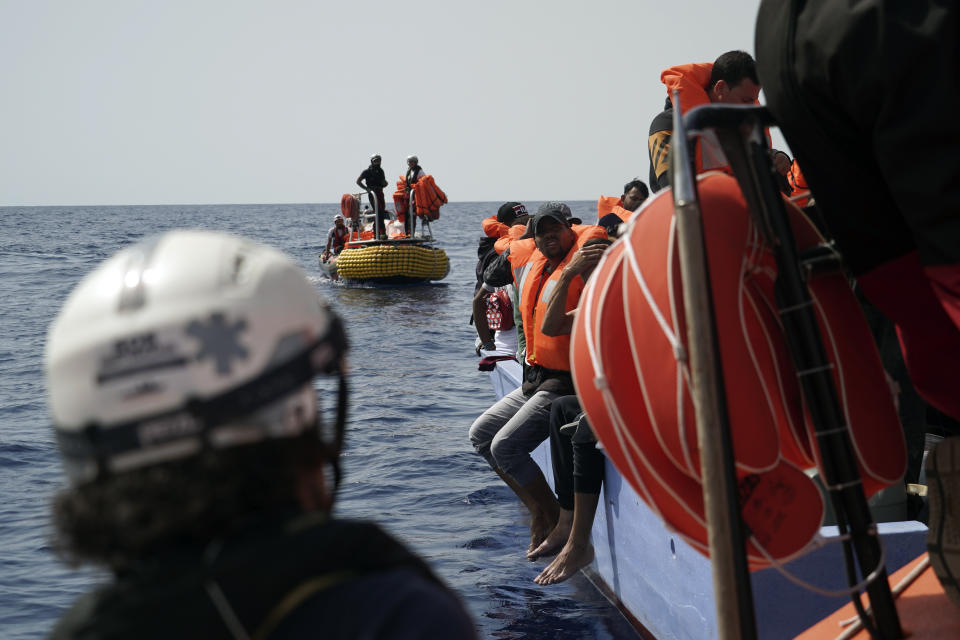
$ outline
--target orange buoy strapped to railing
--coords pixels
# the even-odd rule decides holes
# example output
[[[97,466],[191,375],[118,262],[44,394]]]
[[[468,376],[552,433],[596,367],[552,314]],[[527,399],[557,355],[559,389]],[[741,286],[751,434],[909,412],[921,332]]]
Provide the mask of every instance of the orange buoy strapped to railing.
[[[672,194],[666,188],[632,222],[629,232],[608,250],[583,291],[571,339],[571,367],[578,397],[609,457],[650,508],[697,549],[707,554],[707,536],[699,460],[699,445],[691,395],[682,286],[676,242]],[[819,491],[802,470],[819,464],[814,425],[804,404],[773,294],[777,271],[772,251],[752,222],[735,179],[715,171],[698,177],[698,184],[712,297],[739,487],[742,516],[751,535],[746,551],[753,569],[784,559],[803,550],[819,529],[823,507]],[[904,440],[879,358],[858,303],[842,272],[811,276],[809,285],[867,496],[900,479],[906,465]],[[823,241],[813,225],[795,206],[787,205],[799,249],[807,249]]]
[[[413,188],[415,196],[416,210],[417,215],[422,216],[431,221],[438,219],[440,207],[448,202],[447,197],[443,191],[437,186],[432,175],[427,174],[421,177],[414,183]]]
[[[359,200],[353,195],[348,193],[344,193],[341,199],[341,213],[345,218],[350,219],[356,222],[359,220]]]
[[[408,209],[408,197],[406,187],[406,181],[405,176],[400,176],[396,183],[397,189],[393,194],[393,199],[398,219],[403,222]]]

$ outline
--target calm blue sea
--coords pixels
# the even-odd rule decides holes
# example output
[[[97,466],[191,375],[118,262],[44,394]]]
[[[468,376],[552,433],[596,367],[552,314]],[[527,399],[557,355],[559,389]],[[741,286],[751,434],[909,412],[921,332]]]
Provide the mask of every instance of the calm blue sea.
[[[0,490],[0,637],[9,640],[43,637],[61,611],[102,577],[89,570],[72,571],[59,564],[49,549],[48,501],[63,482],[45,406],[42,357],[46,328],[70,289],[92,267],[124,245],[169,229],[181,227],[229,231],[277,246],[295,258],[346,321],[352,345],[352,407],[337,515],[375,520],[419,552],[468,604],[482,637],[548,639],[635,638],[633,630],[581,575],[547,589],[531,582],[546,562],[526,562],[527,529],[523,506],[472,449],[466,436],[470,422],[495,400],[486,375],[476,370],[470,312],[480,220],[494,213],[499,203],[456,203],[445,206],[433,232],[451,259],[451,273],[444,281],[427,286],[396,288],[348,288],[322,278],[316,262],[338,204],[0,208]],[[593,203],[577,202],[570,206],[586,220],[596,213]]]

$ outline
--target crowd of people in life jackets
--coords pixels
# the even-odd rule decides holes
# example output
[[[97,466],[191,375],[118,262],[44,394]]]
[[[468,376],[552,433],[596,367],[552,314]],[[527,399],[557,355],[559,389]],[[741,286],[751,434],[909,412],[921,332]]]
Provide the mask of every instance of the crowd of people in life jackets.
[[[53,500],[54,547],[67,561],[104,568],[111,576],[62,615],[51,637],[306,638],[475,638],[476,630],[461,602],[418,557],[375,525],[332,518],[349,394],[344,363],[348,340],[342,323],[291,259],[277,251],[224,233],[175,231],[123,250],[99,266],[75,287],[48,330],[44,358],[48,403],[68,485]],[[824,230],[835,240],[861,293],[896,330],[896,350],[915,391],[928,405],[923,429],[929,431],[935,407],[943,440],[927,454],[930,560],[948,595],[960,604],[960,497],[960,400],[955,369],[960,356],[960,168],[956,160],[960,105],[956,48],[960,9],[931,0],[863,0],[855,9],[831,0],[761,0],[754,65],[744,53],[725,54],[713,64],[673,67],[661,79],[683,93],[683,109],[705,102],[753,103],[761,85],[819,209]],[[480,354],[491,353],[513,316],[523,368],[520,385],[482,414],[469,429],[472,444],[531,511],[529,558],[559,554],[536,578],[541,585],[564,580],[590,560],[588,532],[602,481],[589,427],[579,412],[569,370],[570,325],[587,279],[619,226],[608,214],[627,220],[643,212],[641,185],[632,180],[616,202],[601,200],[596,224],[582,224],[561,201],[544,203],[531,217],[520,202],[506,203],[483,227],[491,248],[481,264],[475,311]],[[658,115],[650,129],[651,189],[662,187],[671,128]],[[552,493],[528,452],[545,437],[553,438],[557,496]],[[331,375],[337,389],[324,399],[337,408],[332,424],[325,424],[313,379]],[[698,170],[722,168],[706,140],[697,156]],[[801,189],[800,174],[788,171],[787,189]],[[375,178],[365,182],[374,194],[385,186]],[[514,289],[513,296],[490,296],[503,287]],[[411,180],[423,170],[410,158]],[[774,158],[782,175],[789,158]],[[485,313],[495,298],[497,313]]]
[[[812,92],[808,110],[791,101],[793,82],[815,84],[822,92],[836,87],[828,81],[833,70],[812,65],[786,69],[781,55],[768,55],[766,67],[742,51],[729,51],[712,63],[681,65],[664,70],[660,77],[670,96],[678,92],[683,112],[702,104],[757,105],[763,77],[774,114],[798,159],[776,149],[770,151],[772,177],[784,196],[802,208],[823,236],[833,241],[844,256],[889,376],[893,375],[909,458],[904,483],[916,484],[925,458],[929,500],[910,497],[908,516],[930,522],[928,545],[933,566],[950,598],[960,605],[960,515],[946,494],[957,491],[960,474],[960,395],[953,372],[960,348],[960,164],[944,156],[947,167],[926,162],[913,183],[905,180],[894,160],[876,150],[877,141],[886,142],[888,153],[907,151],[905,134],[879,110],[844,94],[850,110],[888,128],[880,139],[862,139],[859,147],[848,143],[863,127],[852,119],[815,119],[839,104]],[[618,197],[600,197],[596,224],[583,224],[563,202],[547,202],[531,217],[520,202],[508,202],[483,222],[473,312],[481,370],[507,366],[515,352],[521,371],[518,387],[500,389],[502,398],[475,420],[468,433],[474,447],[530,511],[530,542],[525,555],[531,560],[557,554],[534,581],[546,585],[567,579],[594,558],[589,538],[603,478],[603,457],[575,395],[570,373],[570,332],[586,280],[621,227],[642,210],[648,187],[633,179]],[[653,118],[649,132],[650,187],[655,192],[670,184],[669,158],[674,104],[668,96],[664,110]],[[697,142],[695,171],[731,171],[717,139],[708,133]],[[549,437],[556,490],[552,491],[529,453]],[[766,0],[760,13],[779,25],[787,23],[789,6]],[[862,189],[850,189],[850,175],[865,176],[874,210],[856,201]],[[911,125],[921,127],[923,110],[892,99],[890,107],[902,110]],[[926,105],[931,112],[952,132],[958,126],[939,105]],[[932,26],[926,41],[945,38],[946,29]],[[931,176],[939,192],[917,195]],[[813,9],[851,26],[819,3]],[[872,149],[878,154],[866,159],[855,149]],[[863,37],[838,29],[838,35],[860,41]],[[757,37],[774,51],[785,45]],[[925,445],[946,438],[925,455]],[[905,19],[895,11],[888,18],[893,23]],[[838,163],[826,168],[821,156]],[[516,332],[516,341],[502,335]]]
[[[511,366],[520,371],[515,388],[497,389],[502,397],[473,423],[468,433],[473,446],[530,510],[530,542],[525,554],[529,560],[556,556],[534,580],[543,586],[565,580],[593,560],[590,533],[603,481],[605,460],[576,397],[570,372],[570,338],[575,310],[588,277],[623,224],[631,218],[650,194],[644,182],[636,178],[626,184],[620,197],[600,197],[595,224],[583,224],[564,202],[546,202],[531,216],[521,202],[507,202],[482,223],[484,235],[480,242],[473,316],[478,336],[476,351],[482,358],[480,369]],[[555,494],[529,453],[549,437],[555,481]]]

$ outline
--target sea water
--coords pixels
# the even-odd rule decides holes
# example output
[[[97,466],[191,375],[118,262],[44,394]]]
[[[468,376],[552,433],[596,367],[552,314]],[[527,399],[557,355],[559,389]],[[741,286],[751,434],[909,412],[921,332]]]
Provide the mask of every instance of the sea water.
[[[80,594],[105,577],[90,569],[72,570],[59,563],[49,547],[49,499],[63,482],[44,398],[42,358],[46,329],[71,288],[94,266],[126,244],[176,227],[230,231],[283,249],[306,270],[318,290],[344,319],[350,340],[351,408],[336,515],[374,520],[416,550],[465,601],[483,638],[579,639],[636,637],[631,628],[580,574],[559,585],[540,587],[532,581],[548,561],[529,562],[523,557],[529,538],[524,508],[473,449],[466,436],[470,423],[495,400],[487,374],[477,371],[470,317],[480,220],[497,212],[498,203],[448,203],[432,227],[438,243],[451,258],[451,271],[445,280],[430,285],[389,288],[343,286],[322,277],[316,264],[338,204],[0,208],[0,472],[0,637],[9,640],[43,637],[59,614]],[[573,212],[588,222],[596,217],[592,202],[570,202]]]

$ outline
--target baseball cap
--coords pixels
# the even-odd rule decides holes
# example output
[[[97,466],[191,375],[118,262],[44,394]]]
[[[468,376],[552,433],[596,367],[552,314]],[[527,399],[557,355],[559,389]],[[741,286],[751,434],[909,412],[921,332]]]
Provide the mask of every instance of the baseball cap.
[[[579,224],[583,221],[579,218],[573,217],[570,208],[566,203],[555,201],[550,201],[540,205],[534,218],[533,217],[532,231],[536,234],[540,221],[548,217],[567,224]]]
[[[507,202],[500,206],[496,217],[497,221],[503,223],[509,223],[518,217],[528,215],[528,213],[524,205],[519,202]]]

